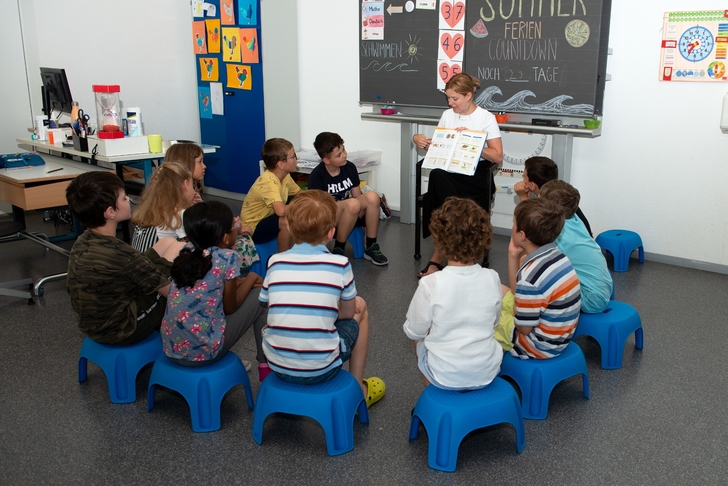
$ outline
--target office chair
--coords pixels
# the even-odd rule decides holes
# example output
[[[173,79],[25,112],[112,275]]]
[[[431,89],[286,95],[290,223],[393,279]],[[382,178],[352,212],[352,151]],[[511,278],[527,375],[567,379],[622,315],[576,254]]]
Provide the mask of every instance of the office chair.
[[[2,282],[0,284],[0,295],[5,296],[23,298],[28,299],[28,304],[31,305],[34,303],[33,296],[33,280],[29,278],[19,280]],[[0,222],[0,242],[13,241],[17,240],[19,233],[25,229],[22,223],[13,221]],[[14,288],[27,286],[29,290],[17,290]]]
[[[68,273],[64,272],[43,277],[34,285],[31,278],[0,283],[0,296],[6,296],[23,298],[27,298],[29,306],[34,304],[34,295],[43,296],[43,285],[48,282],[62,279],[66,277]],[[30,233],[26,231],[24,223],[19,221],[2,221],[0,224],[0,243],[12,241],[25,240],[30,240],[67,256],[71,255],[69,251],[52,244],[47,236],[41,233]],[[19,287],[29,285],[28,291],[13,290],[14,287]]]

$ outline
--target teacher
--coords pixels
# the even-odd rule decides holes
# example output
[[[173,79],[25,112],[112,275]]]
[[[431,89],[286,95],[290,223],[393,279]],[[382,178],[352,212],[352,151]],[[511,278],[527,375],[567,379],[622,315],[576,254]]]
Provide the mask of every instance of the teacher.
[[[481,153],[481,159],[473,176],[451,173],[438,169],[432,170],[429,177],[428,192],[423,195],[423,238],[430,236],[429,225],[432,212],[443,204],[446,198],[452,196],[472,199],[490,214],[491,196],[496,189],[489,163],[501,164],[503,157],[503,151],[500,131],[494,115],[474,103],[475,92],[480,86],[480,81],[466,73],[458,73],[446,83],[445,91],[450,109],[446,110],[438,123],[438,127],[451,128],[460,131],[468,129],[487,132],[487,142]],[[436,247],[433,255],[419,274],[421,278],[442,269],[442,257]],[[421,133],[412,137],[415,144],[420,149],[427,150],[432,140]]]

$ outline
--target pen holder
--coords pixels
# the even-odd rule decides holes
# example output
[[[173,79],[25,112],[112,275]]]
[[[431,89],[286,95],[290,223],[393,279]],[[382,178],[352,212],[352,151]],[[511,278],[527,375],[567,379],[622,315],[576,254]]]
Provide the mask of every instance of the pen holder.
[[[73,146],[76,151],[88,152],[88,139],[85,137],[80,137],[74,133],[72,136],[73,142]]]

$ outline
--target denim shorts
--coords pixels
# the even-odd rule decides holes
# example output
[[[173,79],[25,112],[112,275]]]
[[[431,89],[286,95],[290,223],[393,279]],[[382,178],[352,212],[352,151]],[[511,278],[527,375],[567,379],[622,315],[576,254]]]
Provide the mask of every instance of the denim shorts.
[[[358,322],[354,319],[345,319],[343,320],[337,320],[335,323],[340,339],[340,359],[342,364],[350,359],[352,350],[355,345],[358,338],[359,328]],[[278,378],[286,382],[302,384],[315,384],[324,382],[335,377],[341,368],[341,364],[327,371],[321,375],[305,377],[292,376],[274,372]]]

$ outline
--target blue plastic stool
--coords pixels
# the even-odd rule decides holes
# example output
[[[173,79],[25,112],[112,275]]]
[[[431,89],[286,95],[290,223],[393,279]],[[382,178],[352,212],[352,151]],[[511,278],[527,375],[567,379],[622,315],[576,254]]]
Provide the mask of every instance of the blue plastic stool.
[[[580,347],[570,341],[565,350],[558,357],[547,359],[520,359],[505,352],[501,366],[500,376],[509,376],[517,383],[521,391],[522,399],[522,412],[524,417],[530,419],[545,419],[548,412],[548,405],[551,392],[556,385],[562,381],[575,375],[582,374],[583,392],[585,397],[589,399],[589,380],[585,357]]]
[[[428,465],[434,469],[450,472],[455,471],[459,446],[464,437],[473,430],[505,422],[512,424],[516,432],[516,443],[518,454],[524,449],[525,443],[524,421],[518,397],[513,387],[504,380],[496,377],[492,383],[485,388],[467,392],[447,391],[431,385],[426,388],[418,400],[412,417],[409,435],[409,440],[415,439],[418,435],[420,421],[424,425],[428,435]]]
[[[603,369],[621,369],[625,344],[630,335],[634,333],[635,337],[635,347],[643,350],[643,330],[641,320],[638,313],[631,305],[616,301],[610,301],[606,309],[600,313],[593,314],[581,313],[574,337],[582,335],[587,335],[597,340],[601,348],[601,365]]]
[[[258,444],[262,444],[263,426],[266,419],[271,413],[285,413],[312,418],[319,423],[324,430],[328,454],[332,456],[343,454],[352,450],[354,445],[353,421],[357,410],[360,423],[369,423],[369,418],[366,403],[360,385],[352,375],[343,369],[334,378],[323,383],[312,385],[305,385],[286,382],[280,379],[273,373],[267,376],[260,386],[253,424],[253,438]]]
[[[614,261],[614,272],[627,272],[629,261],[631,254],[635,249],[639,249],[639,262],[644,263],[644,251],[642,241],[640,237],[637,233],[631,231],[618,229],[603,232],[596,237],[596,241],[599,246],[613,255]]]
[[[251,411],[254,406],[250,383],[247,372],[239,357],[234,352],[228,352],[223,358],[210,365],[195,367],[182,366],[172,362],[164,354],[155,361],[150,379],[148,391],[148,411],[153,410],[155,399],[155,386],[159,385],[180,393],[188,403],[190,410],[193,432],[209,432],[218,430],[220,426],[220,408],[223,397],[232,388],[237,385],[244,385],[248,404]]]
[[[252,264],[249,270],[259,275],[263,278],[265,278],[267,273],[267,267],[268,259],[274,254],[278,252],[278,245],[277,238],[264,243],[254,243],[260,260]]]
[[[136,379],[139,372],[144,366],[155,361],[162,352],[161,338],[158,332],[154,331],[150,336],[138,343],[130,345],[116,345],[100,344],[87,337],[84,340],[81,348],[78,365],[78,377],[79,383],[85,382],[87,378],[87,361],[89,360],[97,364],[103,371],[107,378],[111,403],[130,403],[136,401]]]
[[[362,227],[357,226],[353,229],[348,238],[348,240],[352,245],[354,257],[357,259],[364,258],[365,236],[364,231]]]

